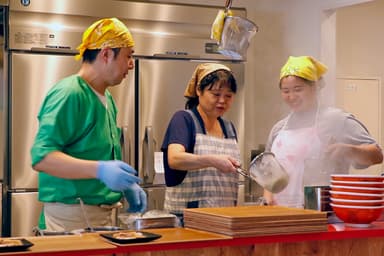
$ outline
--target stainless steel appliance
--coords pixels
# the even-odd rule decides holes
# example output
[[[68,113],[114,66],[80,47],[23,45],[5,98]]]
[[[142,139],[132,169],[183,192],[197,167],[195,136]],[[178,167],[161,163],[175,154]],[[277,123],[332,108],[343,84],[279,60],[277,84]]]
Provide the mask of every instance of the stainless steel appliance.
[[[161,209],[164,196],[164,181],[154,175],[154,154],[159,151],[163,136],[170,117],[176,110],[184,108],[183,91],[198,62],[212,61],[225,63],[234,70],[239,86],[236,101],[228,116],[237,126],[240,146],[243,147],[244,108],[243,99],[244,70],[242,60],[233,60],[218,53],[215,42],[209,39],[211,24],[219,8],[198,6],[151,3],[111,0],[51,0],[48,6],[46,0],[9,0],[4,3],[0,0],[2,25],[5,42],[3,49],[4,75],[2,82],[5,95],[2,105],[5,110],[0,112],[4,114],[1,125],[5,129],[3,146],[4,189],[5,193],[3,203],[2,232],[3,236],[21,236],[32,235],[32,228],[36,226],[41,207],[37,199],[37,173],[31,169],[30,150],[38,124],[37,115],[41,102],[47,91],[55,82],[68,75],[77,72],[81,62],[76,62],[73,57],[81,40],[82,32],[93,22],[102,17],[117,17],[124,21],[130,29],[135,40],[135,68],[120,85],[111,89],[119,109],[118,122],[123,131],[124,159],[136,168],[144,181],[142,185],[148,193],[149,201],[149,209]],[[233,9],[240,16],[245,15],[245,9]]]
[[[321,211],[332,212],[332,208],[330,205],[331,200],[329,190],[330,192],[330,186],[305,186],[304,189],[304,208],[307,209],[312,209]]]
[[[5,82],[4,75],[4,59],[3,54],[5,53],[1,49],[4,49],[4,29],[0,25],[0,219],[2,215],[2,211],[3,189],[3,185],[2,187],[4,176],[4,169],[5,165],[4,164],[5,146],[5,142],[6,114],[5,100],[6,98]],[[2,223],[0,223],[0,231],[2,227]],[[0,13],[0,17],[3,15]],[[1,231],[0,234],[1,237]]]

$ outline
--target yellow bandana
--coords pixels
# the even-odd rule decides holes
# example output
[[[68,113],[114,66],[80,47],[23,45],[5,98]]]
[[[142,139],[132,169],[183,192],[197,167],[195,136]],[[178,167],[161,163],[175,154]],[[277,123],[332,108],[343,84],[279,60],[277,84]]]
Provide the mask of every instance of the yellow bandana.
[[[326,72],[328,68],[322,63],[310,56],[300,56],[298,57],[290,56],[285,64],[282,68],[280,74],[280,80],[285,77],[290,75],[296,76],[312,81],[318,81],[321,77]]]
[[[226,66],[221,64],[215,63],[206,63],[202,64],[199,64],[196,68],[190,80],[184,93],[184,96],[189,98],[193,98],[197,97],[196,90],[196,89],[200,84],[203,78],[209,74],[218,70],[223,70],[232,71]]]
[[[74,57],[78,60],[82,57],[86,49],[101,49],[106,47],[113,48],[134,47],[134,41],[130,32],[126,26],[122,22],[116,18],[107,18],[99,20],[94,23],[83,33],[82,42],[77,48],[79,54]]]

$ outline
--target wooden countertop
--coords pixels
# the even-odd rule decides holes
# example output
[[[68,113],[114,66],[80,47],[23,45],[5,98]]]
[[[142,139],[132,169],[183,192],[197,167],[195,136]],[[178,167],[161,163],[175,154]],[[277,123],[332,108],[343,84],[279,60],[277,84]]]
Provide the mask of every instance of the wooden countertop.
[[[65,253],[70,253],[67,255],[77,255],[73,252],[78,252],[82,253],[86,252],[90,254],[94,251],[96,253],[102,252],[111,253],[109,252],[117,247],[110,243],[105,242],[104,239],[97,234],[90,234],[77,235],[49,236],[29,237],[25,238],[33,244],[28,250],[22,252],[12,253],[9,254],[13,255],[25,255],[26,252],[29,255],[58,255],[54,253],[61,253],[61,255],[65,255]],[[8,253],[0,253],[0,255],[8,255]]]
[[[121,245],[114,244],[95,233],[91,233],[79,235],[65,236],[27,237],[25,238],[34,244],[34,245],[25,251],[9,253],[0,253],[0,255],[72,255],[94,255],[124,253],[129,253],[133,255],[138,252],[141,256],[143,252],[158,251],[179,251],[184,250],[184,252],[200,248],[241,247],[248,246],[248,248],[260,248],[268,245],[313,243],[310,241],[328,241],[333,244],[335,240],[344,241],[350,241],[349,244],[354,244],[365,239],[379,239],[384,246],[384,222],[374,222],[370,228],[351,228],[347,227],[342,223],[328,225],[328,231],[322,232],[313,232],[309,234],[293,234],[259,236],[232,238],[228,236],[186,228],[149,229],[144,231],[146,231],[162,235],[159,239],[149,242]],[[174,255],[186,255],[185,254],[171,254]],[[255,243],[260,246],[254,247]],[[224,255],[235,255],[233,253]]]
[[[176,244],[194,243],[199,242],[205,244],[217,240],[223,241],[232,239],[230,237],[213,233],[184,228],[164,228],[160,229],[148,229],[144,231],[159,234],[163,237],[150,242],[130,244],[118,245],[106,239],[95,233],[89,233],[77,235],[57,236],[52,236],[26,237],[27,240],[34,244],[27,251],[13,252],[6,252],[0,253],[0,256],[3,255],[89,255],[108,254],[119,252],[126,252],[143,251],[143,246],[147,249],[150,247],[155,250],[166,249],[172,247]]]

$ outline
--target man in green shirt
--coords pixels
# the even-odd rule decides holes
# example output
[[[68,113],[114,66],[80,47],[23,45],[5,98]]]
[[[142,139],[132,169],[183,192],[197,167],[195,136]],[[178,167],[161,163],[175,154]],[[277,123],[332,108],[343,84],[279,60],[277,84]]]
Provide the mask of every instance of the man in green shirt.
[[[39,128],[31,152],[33,168],[39,172],[39,200],[44,203],[43,211],[39,223],[39,228],[49,231],[67,231],[84,228],[86,224],[80,204],[80,200],[84,201],[86,214],[92,226],[106,226],[112,224],[112,209],[117,206],[124,195],[130,205],[128,211],[135,212],[142,212],[146,209],[147,201],[146,194],[138,184],[141,180],[135,175],[136,171],[129,165],[121,161],[120,132],[116,122],[117,109],[110,93],[107,88],[120,84],[129,71],[134,68],[134,62],[132,57],[134,42],[129,30],[122,22],[115,18],[107,18],[95,22],[84,32],[77,59],[82,59],[82,64],[78,73],[65,78],[53,86],[43,101],[38,117],[39,121]]]

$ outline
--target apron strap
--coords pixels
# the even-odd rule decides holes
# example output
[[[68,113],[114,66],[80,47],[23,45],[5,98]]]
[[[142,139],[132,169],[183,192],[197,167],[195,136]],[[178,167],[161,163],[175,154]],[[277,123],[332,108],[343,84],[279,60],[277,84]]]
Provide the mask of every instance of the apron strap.
[[[202,135],[203,131],[203,128],[200,123],[198,119],[198,118],[193,111],[188,109],[189,110],[185,110],[186,112],[190,114],[194,122],[196,133],[201,133]]]
[[[223,131],[226,135],[227,138],[232,138],[237,139],[237,137],[233,124],[229,121],[219,118],[221,125],[223,125],[224,131]],[[203,128],[197,116],[193,111],[188,109],[189,110],[185,110],[186,112],[190,114],[193,120],[195,126],[196,132],[196,133],[200,133],[203,134]]]

